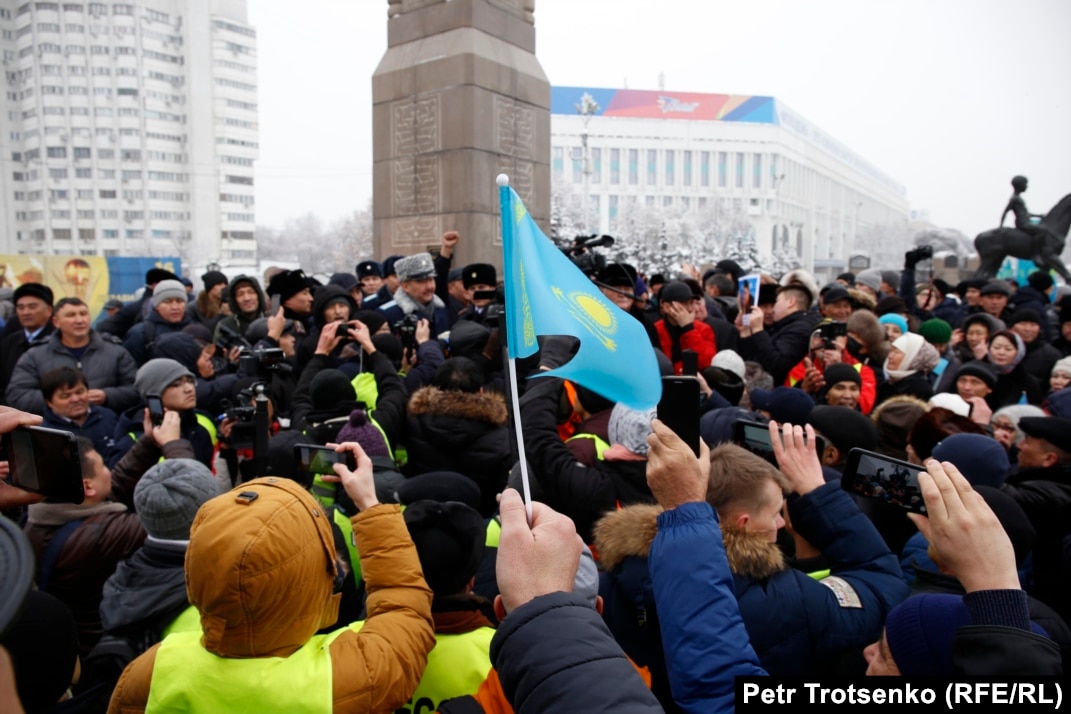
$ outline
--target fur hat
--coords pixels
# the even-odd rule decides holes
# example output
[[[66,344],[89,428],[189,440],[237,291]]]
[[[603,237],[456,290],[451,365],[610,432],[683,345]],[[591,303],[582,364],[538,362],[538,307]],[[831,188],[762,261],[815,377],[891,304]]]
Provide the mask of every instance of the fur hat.
[[[651,421],[656,417],[656,408],[641,411],[630,408],[618,402],[613,408],[609,420],[607,432],[610,444],[621,444],[632,453],[643,456],[647,455],[648,449],[647,437],[652,433]]]
[[[183,377],[196,377],[193,373],[176,360],[167,358],[155,358],[147,362],[137,370],[134,383],[135,388],[143,400],[150,394],[160,395],[174,382]]]
[[[404,257],[400,255],[394,255],[386,257],[382,263],[382,277],[386,278],[392,275],[398,276],[397,275],[395,267],[396,262]]]
[[[812,273],[801,268],[792,270],[784,274],[779,281],[781,288],[785,287],[794,286],[803,288],[809,292],[812,304],[816,300],[819,294],[819,287],[817,282]]]
[[[436,273],[432,256],[425,252],[401,258],[394,263],[394,268],[399,282],[436,277]]]
[[[281,302],[285,302],[290,298],[309,287],[307,276],[301,269],[295,270],[285,270],[275,274],[269,281],[266,293],[269,295],[280,295]]]
[[[440,502],[428,500],[419,500],[406,506],[404,519],[416,548],[426,582],[436,596],[441,597],[460,594],[474,576],[483,558],[486,536],[486,524],[479,512],[472,507],[456,501]]]
[[[188,296],[185,287],[179,280],[165,280],[156,284],[153,290],[151,298],[152,306],[155,308],[168,299],[180,299],[187,302]]]
[[[18,301],[23,297],[34,297],[44,302],[51,307],[54,303],[54,295],[52,289],[45,285],[40,283],[28,282],[30,283],[24,283],[14,290],[12,302],[17,305]]]
[[[207,466],[193,458],[167,459],[152,466],[138,481],[133,495],[136,512],[147,533],[152,537],[165,540],[188,540],[191,525],[201,505],[222,493],[222,488]]]
[[[475,263],[464,266],[461,277],[464,287],[468,289],[475,285],[479,284],[493,286],[497,285],[497,275],[495,266],[490,264],[482,263]]]
[[[358,442],[369,457],[378,456],[391,457],[390,450],[380,430],[370,422],[367,413],[361,409],[354,409],[350,414],[347,422],[338,432],[336,439],[339,443],[344,442]]]
[[[366,277],[384,277],[382,266],[377,261],[371,260],[358,262],[355,269],[356,277],[360,280]]]
[[[960,416],[947,409],[939,407],[933,407],[916,421],[908,437],[908,443],[914,451],[918,459],[923,461],[931,456],[935,446],[943,440],[953,434],[985,434],[984,429],[979,425],[966,417]]]
[[[880,453],[903,460],[907,460],[906,446],[908,442],[908,436],[915,424],[929,409],[928,404],[914,397],[902,395],[892,397],[875,407],[871,415],[878,432],[878,445],[876,450]]]

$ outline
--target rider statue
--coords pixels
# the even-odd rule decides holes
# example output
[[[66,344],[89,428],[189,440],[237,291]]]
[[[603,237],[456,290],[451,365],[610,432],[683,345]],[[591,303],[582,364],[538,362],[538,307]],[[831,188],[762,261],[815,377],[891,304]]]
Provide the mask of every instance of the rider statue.
[[[1035,255],[1047,253],[1046,246],[1050,249],[1053,255],[1059,255],[1064,248],[1059,236],[1042,224],[1036,224],[1031,220],[1035,218],[1039,220],[1044,216],[1029,213],[1022,197],[1028,186],[1028,178],[1017,174],[1011,181],[1014,191],[1001,217],[1000,223],[1002,227],[1009,212],[1013,214],[1015,223],[1015,228],[1031,237],[1033,241]]]

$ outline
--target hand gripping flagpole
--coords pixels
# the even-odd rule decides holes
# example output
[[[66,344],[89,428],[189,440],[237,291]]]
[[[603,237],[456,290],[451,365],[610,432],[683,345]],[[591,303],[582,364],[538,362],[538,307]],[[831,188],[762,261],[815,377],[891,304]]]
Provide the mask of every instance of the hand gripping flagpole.
[[[508,356],[507,360],[514,426],[522,483],[522,494],[525,506],[528,525],[532,527],[532,504],[527,461],[525,452],[517,382],[516,357]],[[514,233],[514,214],[509,185],[509,177],[505,174],[499,174],[495,180],[499,188],[502,229],[502,240],[504,255],[504,263],[507,268],[506,274],[508,279],[508,267],[512,256]],[[507,340],[519,339],[519,335],[511,335],[507,333]],[[512,307],[506,304],[506,315]]]

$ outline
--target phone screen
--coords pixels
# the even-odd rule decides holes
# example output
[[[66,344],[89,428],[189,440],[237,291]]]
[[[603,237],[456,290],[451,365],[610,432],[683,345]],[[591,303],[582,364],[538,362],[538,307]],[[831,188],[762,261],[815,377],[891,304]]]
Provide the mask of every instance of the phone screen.
[[[313,445],[296,445],[294,449],[296,462],[299,470],[315,474],[334,474],[333,464],[342,463],[352,470],[356,469],[356,462],[351,452],[335,452],[333,447]]]
[[[80,503],[84,502],[81,461],[77,440],[73,434],[65,431],[36,426],[32,427],[20,427],[3,435],[3,444],[9,465],[9,481],[12,485],[27,491],[44,495],[51,502]]]
[[[690,446],[697,457],[700,453],[699,412],[699,383],[695,377],[685,376],[667,376],[662,378],[663,393],[657,408],[657,417]]]
[[[862,449],[851,449],[842,480],[842,486],[845,490],[868,498],[872,498],[906,510],[926,515],[926,509],[918,483],[918,474],[926,470],[922,467]]]
[[[277,294],[273,294],[271,297],[270,315],[273,316],[277,314],[281,305],[281,295]]]
[[[734,424],[734,443],[764,458],[774,465],[778,465],[773,450],[768,424],[742,419],[738,419]],[[825,440],[816,433],[814,443],[820,461],[825,448]]]

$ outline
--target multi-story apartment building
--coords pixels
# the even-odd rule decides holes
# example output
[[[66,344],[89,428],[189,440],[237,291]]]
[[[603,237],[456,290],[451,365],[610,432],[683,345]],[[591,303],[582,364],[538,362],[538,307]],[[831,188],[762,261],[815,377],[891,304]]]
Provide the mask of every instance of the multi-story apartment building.
[[[553,87],[551,112],[552,173],[555,180],[569,182],[588,207],[592,231],[615,233],[616,221],[629,204],[694,213],[719,212],[725,219],[744,217],[753,226],[757,247],[766,254],[785,249],[797,254],[804,265],[830,275],[848,268],[849,255],[861,237],[905,229],[909,210],[903,187],[773,97],[567,87]]]
[[[40,0],[0,0],[0,47],[3,65],[3,92],[0,98],[0,253],[124,256],[177,256],[192,264],[255,261],[253,164],[258,154],[256,32],[246,21],[246,0],[127,0],[123,2],[56,2]]]

